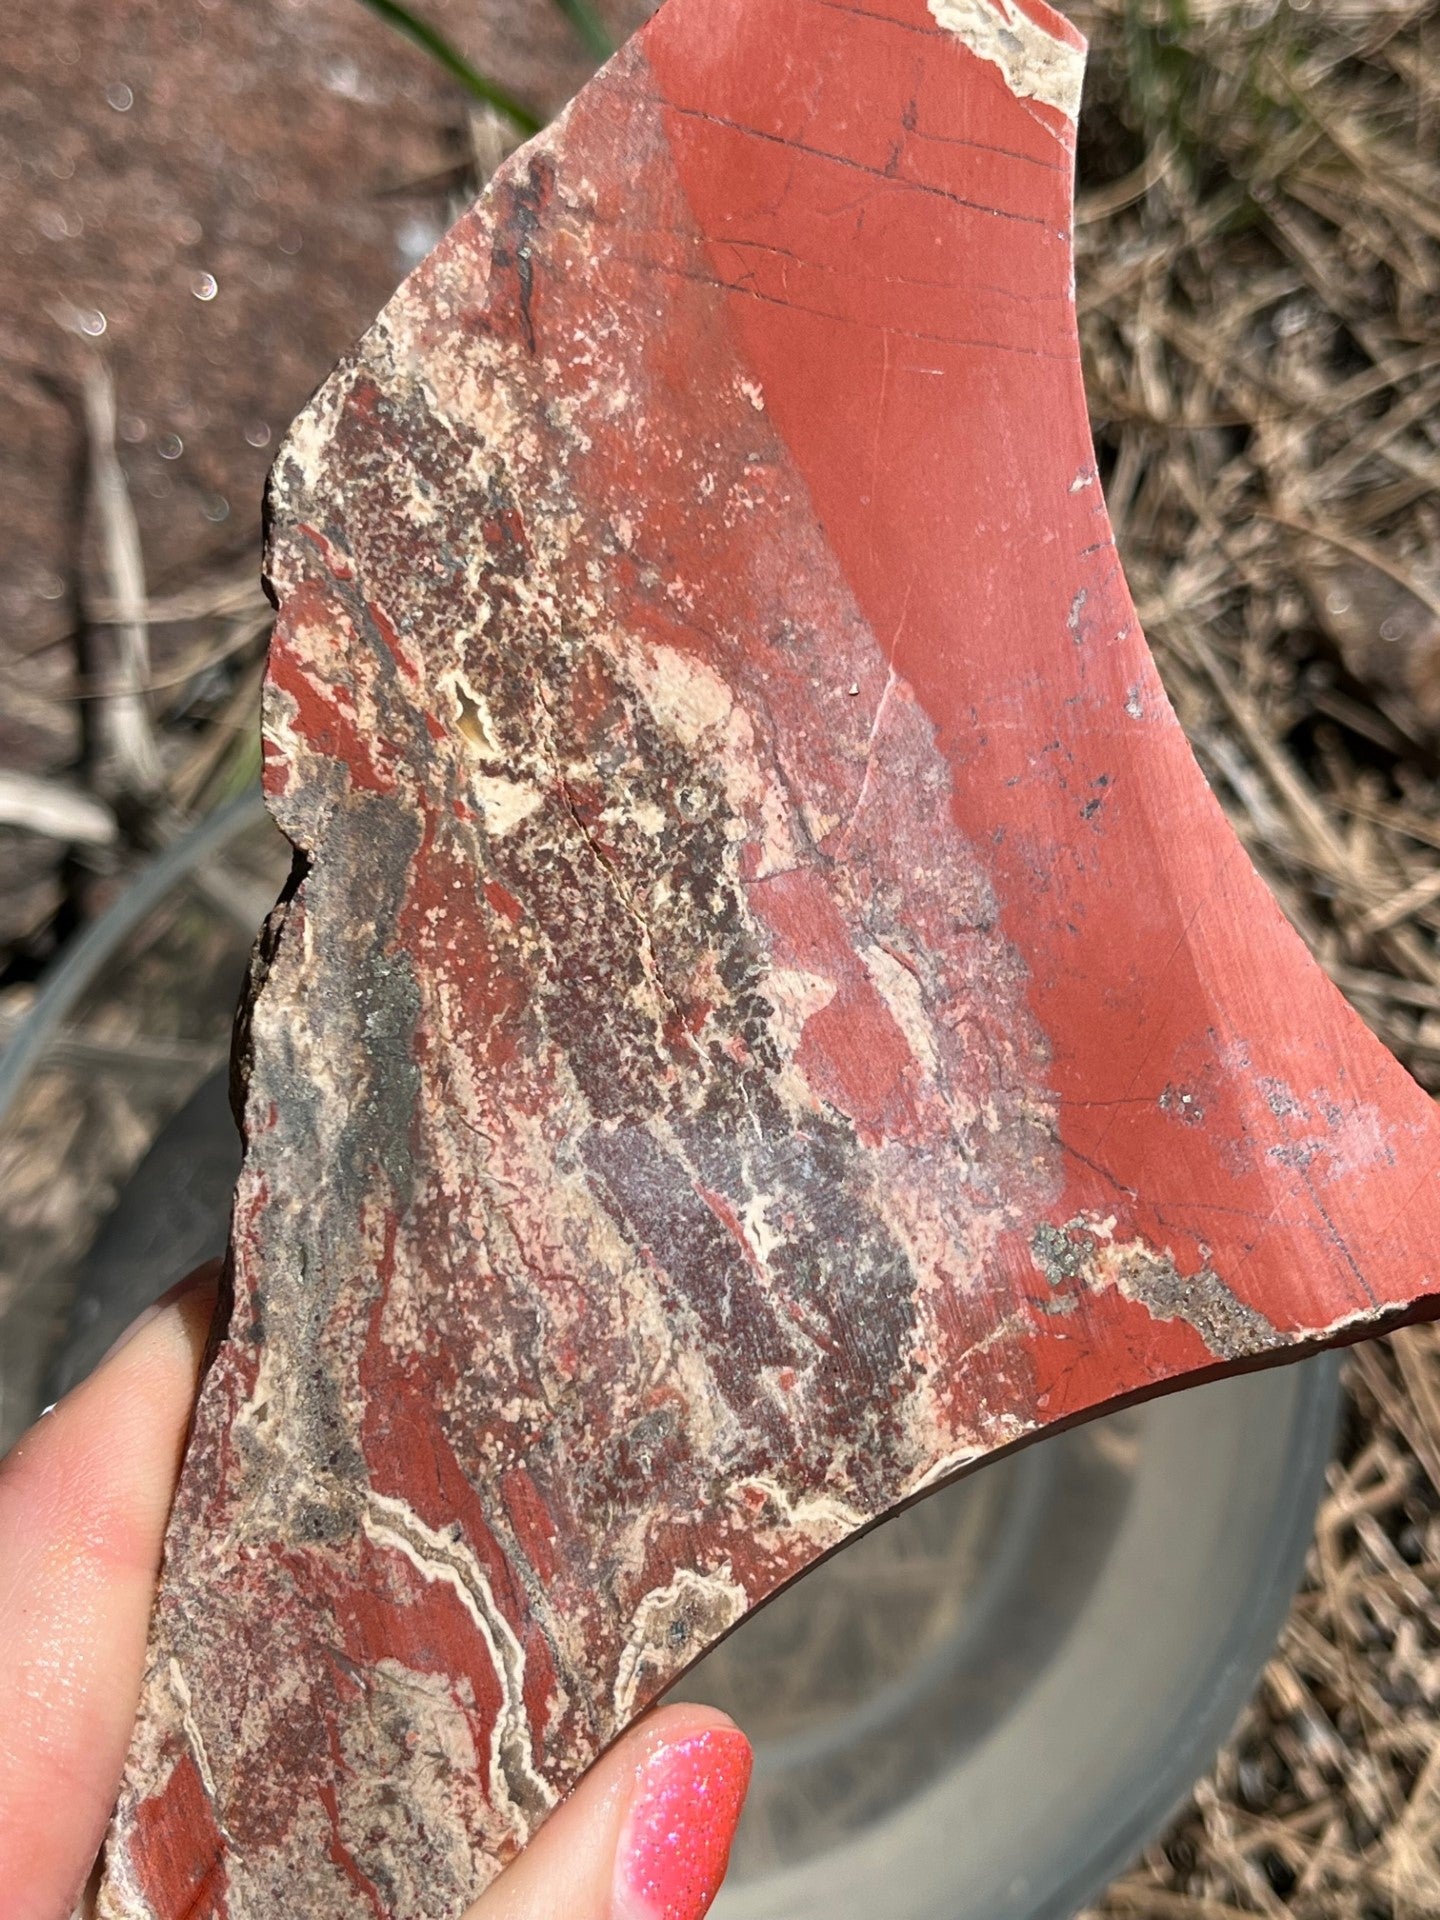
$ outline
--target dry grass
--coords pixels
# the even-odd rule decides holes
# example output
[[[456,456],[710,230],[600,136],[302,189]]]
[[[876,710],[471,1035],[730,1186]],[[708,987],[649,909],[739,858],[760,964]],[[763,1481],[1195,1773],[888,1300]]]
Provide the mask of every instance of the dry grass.
[[[119,1189],[166,1118],[223,1058],[244,954],[283,877],[286,864],[272,829],[205,861],[101,970],[75,1023],[66,1022],[0,1130],[0,1452],[10,1445],[37,1411],[45,1360],[59,1340],[75,1268]],[[56,947],[123,893],[136,867],[255,777],[259,767],[258,695],[271,613],[259,586],[257,555],[236,575],[208,577],[164,601],[148,597],[138,533],[115,443],[116,410],[108,373],[97,358],[86,381],[88,557],[93,555],[76,597],[85,621],[76,635],[73,696],[83,716],[85,789],[12,771],[0,788],[0,821],[50,829],[69,846],[69,901],[48,932]],[[0,1049],[20,1029],[36,991],[22,960],[0,991]]]
[[[1091,1916],[1153,1915],[1158,1920],[1229,1920],[1229,1915],[1286,1915],[1298,1920],[1411,1920],[1440,1913],[1440,1379],[1440,1330],[1424,1327],[1357,1351],[1349,1364],[1346,1432],[1322,1508],[1307,1577],[1276,1652],[1234,1738],[1166,1837],[1112,1887]]]
[[[1315,0],[1307,8],[1090,0],[1081,12],[1094,41],[1086,166],[1119,177],[1081,187],[1078,278],[1087,377],[1112,514],[1139,612],[1188,735],[1248,849],[1309,944],[1376,1031],[1432,1091],[1440,1085],[1440,440],[1440,11],[1432,4]]]
[[[1138,606],[1181,718],[1242,839],[1307,941],[1366,1019],[1428,1088],[1440,1090],[1440,33],[1440,6],[1415,0],[1318,0],[1286,5],[1189,0],[1074,0],[1094,48],[1083,136],[1078,265],[1083,348],[1108,498]],[[1304,1592],[1238,1735],[1165,1839],[1111,1889],[1096,1913],[1190,1920],[1285,1914],[1309,1920],[1408,1920],[1440,1910],[1440,1334],[1422,1329],[1358,1352],[1350,1364],[1350,1409]],[[91,625],[76,696],[102,702],[91,795],[119,818],[114,845],[100,832],[77,879],[82,905],[122,882],[127,863],[250,774],[264,613],[249,569],[162,603],[146,600],[126,544],[96,406],[96,500],[112,564],[87,587]],[[17,1302],[53,1314],[69,1260],[155,1121],[210,1058],[214,1041],[117,979],[110,1002],[73,1034],[0,1149],[0,1317],[14,1330]],[[152,938],[133,978],[173,981],[214,934],[198,924]],[[0,993],[0,1040],[26,992]]]
[[[1242,839],[1308,943],[1369,1023],[1429,1089],[1440,1089],[1440,145],[1440,8],[1375,0],[1315,0],[1307,8],[1097,0],[1076,9],[1093,42],[1080,212],[1078,281],[1087,378],[1112,515],[1141,617],[1188,735]],[[1406,1920],[1440,1910],[1440,1331],[1424,1328],[1356,1352],[1348,1367],[1349,1414],[1305,1583],[1276,1656],[1232,1743],[1162,1843],[1108,1891],[1096,1914],[1194,1920],[1285,1914],[1300,1920]]]

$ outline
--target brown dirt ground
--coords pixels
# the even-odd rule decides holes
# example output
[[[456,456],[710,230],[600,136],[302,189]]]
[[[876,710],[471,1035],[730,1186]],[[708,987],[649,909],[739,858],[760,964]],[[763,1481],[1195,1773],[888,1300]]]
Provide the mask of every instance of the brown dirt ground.
[[[1260,870],[1340,988],[1426,1087],[1440,1084],[1440,5],[1414,0],[1073,0],[1094,47],[1082,131],[1078,282],[1087,378],[1107,494],[1140,613],[1197,754]],[[254,584],[254,534],[266,445],[472,181],[479,127],[454,87],[348,0],[19,1],[10,9],[0,126],[0,512],[13,536],[0,563],[0,769],[65,779],[46,801],[71,812],[88,794],[110,810],[77,841],[0,827],[0,1043],[23,1015],[36,972],[123,883],[140,857],[250,777],[265,611]],[[1411,1920],[1440,1909],[1440,1331],[1425,1328],[1358,1351],[1349,1363],[1348,1412],[1304,1592],[1237,1735],[1162,1841],[1111,1888],[1094,1914],[1180,1919]],[[239,964],[238,924],[274,877],[275,848],[260,841],[222,860],[112,967],[0,1138],[0,1321],[10,1347],[60,1312],[71,1264],[154,1129],[224,1049],[225,1008],[174,988]],[[548,109],[566,97],[585,65],[549,0],[434,0],[429,10],[477,62]],[[24,1416],[34,1381],[0,1354],[0,1445]],[[103,699],[132,653],[138,627],[149,691],[142,700]],[[113,440],[98,368],[114,383]]]

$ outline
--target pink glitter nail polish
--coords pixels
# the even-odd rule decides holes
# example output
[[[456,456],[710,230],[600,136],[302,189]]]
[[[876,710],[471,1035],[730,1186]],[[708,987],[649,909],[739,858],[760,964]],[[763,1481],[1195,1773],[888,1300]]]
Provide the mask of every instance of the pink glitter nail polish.
[[[711,1728],[657,1747],[642,1769],[620,1846],[617,1879],[618,1907],[625,1920],[698,1920],[707,1911],[723,1879],[732,1840],[750,1778],[753,1754],[746,1736],[731,1728]]]

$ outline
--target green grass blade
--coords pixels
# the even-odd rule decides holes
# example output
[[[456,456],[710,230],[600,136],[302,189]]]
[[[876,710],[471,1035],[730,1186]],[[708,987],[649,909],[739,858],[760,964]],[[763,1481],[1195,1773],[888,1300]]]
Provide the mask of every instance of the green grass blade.
[[[542,123],[531,111],[497,84],[478,72],[443,34],[394,0],[360,0],[374,13],[427,52],[473,95],[507,117],[527,136],[540,131]]]
[[[602,21],[589,0],[556,0],[556,4],[572,25],[590,53],[597,61],[604,62],[614,53],[615,47]]]

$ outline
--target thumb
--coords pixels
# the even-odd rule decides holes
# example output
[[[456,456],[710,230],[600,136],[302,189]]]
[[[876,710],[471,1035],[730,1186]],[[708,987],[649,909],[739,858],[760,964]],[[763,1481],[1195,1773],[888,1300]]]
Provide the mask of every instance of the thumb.
[[[710,1708],[677,1705],[648,1716],[596,1765],[526,1849],[467,1913],[464,1920],[701,1920],[719,1889],[750,1778],[752,1755],[747,1739],[727,1718]]]
[[[138,1322],[122,1346],[21,1440],[0,1466],[0,1912],[6,1920],[44,1920],[69,1911],[102,1839],[133,1725],[162,1538],[216,1293],[214,1268],[206,1268]]]

